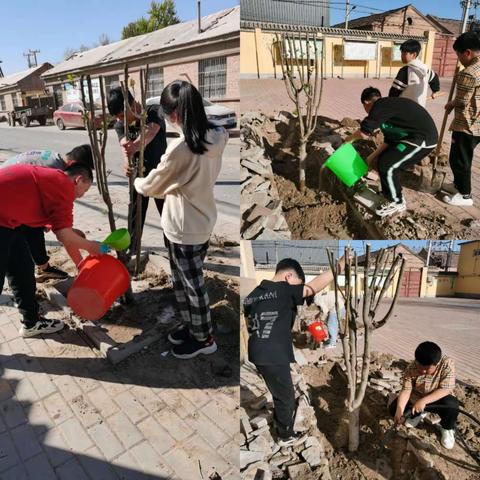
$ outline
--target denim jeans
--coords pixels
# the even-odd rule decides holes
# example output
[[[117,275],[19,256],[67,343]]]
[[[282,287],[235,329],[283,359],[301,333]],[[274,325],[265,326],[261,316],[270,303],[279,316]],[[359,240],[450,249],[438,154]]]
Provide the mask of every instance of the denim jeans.
[[[329,312],[327,319],[327,327],[329,335],[329,339],[328,344],[331,345],[335,345],[337,341],[338,333],[338,321],[336,313],[337,311],[333,310]],[[345,308],[342,308],[339,313],[342,320],[345,316]]]

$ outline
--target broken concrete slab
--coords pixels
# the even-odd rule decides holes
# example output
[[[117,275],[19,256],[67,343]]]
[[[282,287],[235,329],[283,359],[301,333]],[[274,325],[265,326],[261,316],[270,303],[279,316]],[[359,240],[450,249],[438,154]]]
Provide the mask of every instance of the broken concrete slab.
[[[308,364],[308,363],[305,357],[301,351],[299,349],[295,348],[294,349],[294,354],[296,363],[300,366],[304,366]]]
[[[242,476],[242,480],[272,480],[272,475],[270,467],[268,463],[261,461],[262,462],[257,462],[248,466],[248,468],[243,472]]]
[[[248,416],[241,416],[240,419],[240,424],[241,432],[248,438],[250,435],[253,429],[250,423]]]
[[[309,480],[313,478],[313,473],[310,466],[306,463],[302,463],[298,464],[292,465],[287,468],[288,474],[291,480]]]
[[[296,412],[294,424],[294,431],[299,432],[303,432],[308,431],[310,427],[314,421],[314,408],[310,406],[305,406],[303,405],[298,407]]]
[[[304,459],[311,467],[315,467],[319,465],[321,460],[322,455],[323,457],[323,452],[320,447],[321,446],[310,446],[302,451],[301,454]]]
[[[269,441],[263,436],[256,436],[255,439],[248,444],[248,450],[254,452],[263,452],[266,458],[272,455],[272,447]]]
[[[250,423],[253,428],[253,429],[258,430],[264,427],[268,427],[269,422],[268,417],[264,415],[260,415],[250,420]]]
[[[254,463],[256,462],[263,461],[265,457],[265,453],[263,452],[256,452],[258,451],[253,452],[246,450],[240,450],[240,469],[242,470],[249,465]]]

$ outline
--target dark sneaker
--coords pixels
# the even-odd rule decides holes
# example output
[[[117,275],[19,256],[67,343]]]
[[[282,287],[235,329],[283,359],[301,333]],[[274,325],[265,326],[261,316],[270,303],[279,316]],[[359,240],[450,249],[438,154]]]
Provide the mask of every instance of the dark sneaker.
[[[181,345],[190,338],[190,335],[189,330],[186,326],[182,325],[175,330],[169,333],[168,337],[168,341],[174,345]]]
[[[308,435],[306,434],[302,435],[298,434],[296,434],[286,438],[279,437],[277,442],[278,446],[282,447],[289,446],[295,446],[299,445],[304,442],[307,439]]]
[[[37,282],[43,282],[50,279],[66,279],[70,275],[64,271],[52,265],[48,265],[45,269],[37,269],[36,278]]]
[[[190,336],[185,342],[180,345],[174,346],[171,351],[173,356],[177,358],[184,359],[189,359],[194,357],[200,354],[210,354],[214,353],[217,349],[217,345],[214,340],[211,334],[206,340],[201,342]]]
[[[57,332],[64,328],[64,323],[59,320],[40,318],[34,326],[27,328],[23,325],[18,332],[25,338],[31,337],[44,334],[49,334]]]

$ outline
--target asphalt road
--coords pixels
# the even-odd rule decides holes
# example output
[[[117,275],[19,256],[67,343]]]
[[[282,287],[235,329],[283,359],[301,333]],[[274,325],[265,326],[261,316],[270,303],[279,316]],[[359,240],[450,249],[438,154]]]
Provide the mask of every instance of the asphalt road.
[[[89,143],[87,132],[82,129],[68,129],[61,131],[55,126],[41,126],[33,125],[29,128],[17,127],[10,127],[5,123],[0,123],[0,162],[18,153],[33,149],[50,149],[64,154],[76,146],[85,143]],[[239,160],[240,138],[230,138],[224,153],[222,169],[216,184],[215,191],[219,216],[235,223],[239,223],[240,187],[239,175],[240,167]],[[123,162],[119,145],[114,129],[109,129],[106,153],[107,168],[111,170],[110,179],[112,183],[127,185],[127,180],[122,169]],[[168,142],[173,140],[169,137]]]

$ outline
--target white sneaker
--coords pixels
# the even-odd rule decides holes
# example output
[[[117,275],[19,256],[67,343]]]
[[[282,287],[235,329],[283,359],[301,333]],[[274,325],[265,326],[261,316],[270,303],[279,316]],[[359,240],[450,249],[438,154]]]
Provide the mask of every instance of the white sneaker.
[[[41,318],[35,325],[29,328],[22,326],[19,331],[20,335],[25,338],[37,336],[37,335],[48,334],[54,333],[63,329],[65,324],[59,320]]]
[[[448,204],[450,205],[457,206],[473,206],[473,200],[470,196],[470,198],[465,198],[462,194],[458,193],[457,193],[453,195],[446,195],[443,197],[443,201]]]
[[[454,447],[455,441],[454,429],[450,429],[449,430],[441,428],[441,443],[444,448],[448,449],[452,449]]]
[[[454,183],[444,183],[441,188],[444,191],[453,195],[459,193]]]
[[[407,210],[406,204],[404,198],[401,203],[393,202],[386,202],[382,204],[377,208],[375,212],[378,216],[383,217],[389,216],[398,213],[402,212]]]
[[[417,416],[412,418],[408,418],[405,422],[405,426],[409,428],[415,428],[424,420],[427,415],[427,413],[425,412]]]

